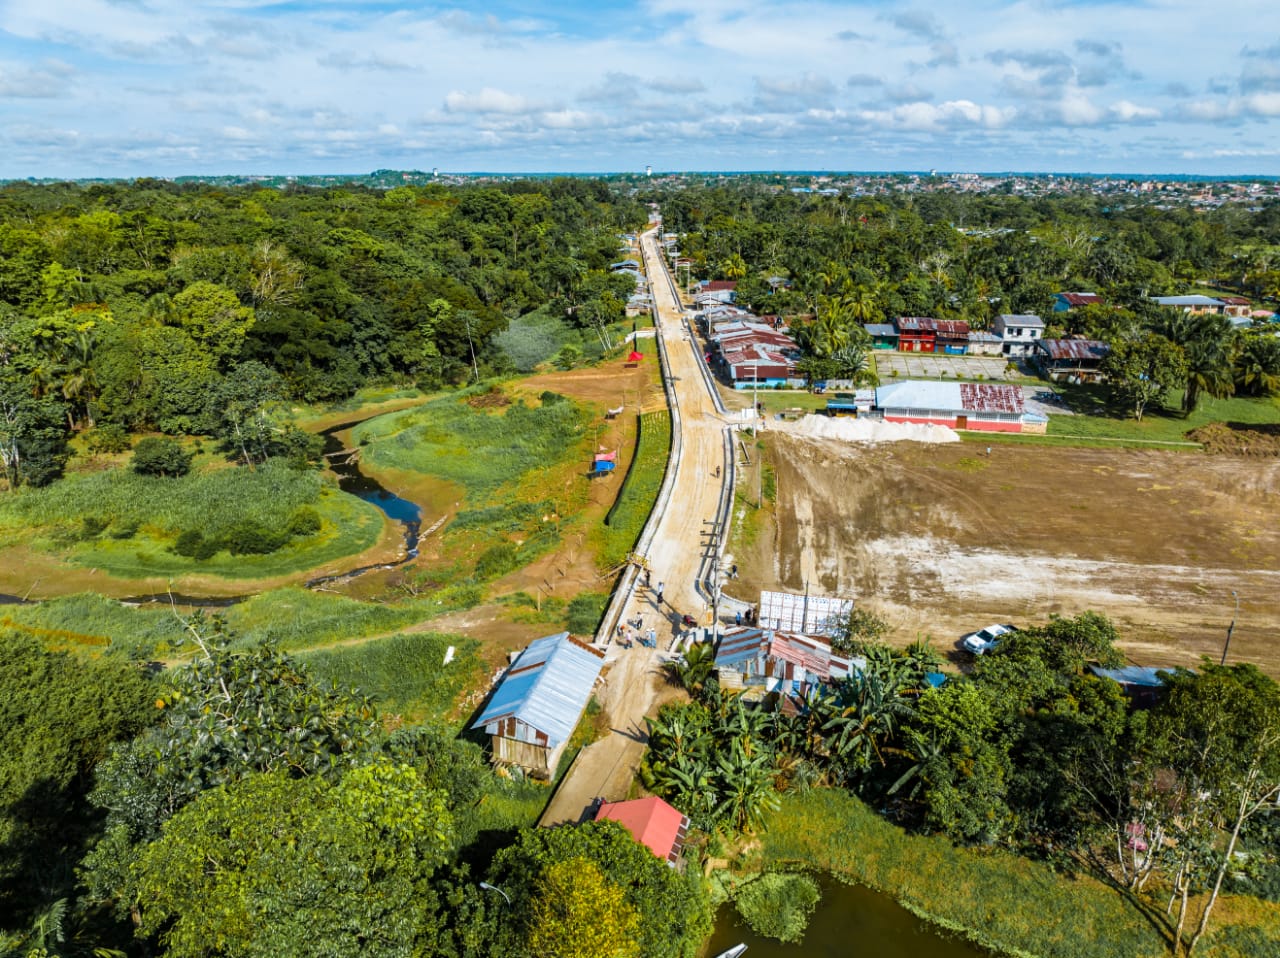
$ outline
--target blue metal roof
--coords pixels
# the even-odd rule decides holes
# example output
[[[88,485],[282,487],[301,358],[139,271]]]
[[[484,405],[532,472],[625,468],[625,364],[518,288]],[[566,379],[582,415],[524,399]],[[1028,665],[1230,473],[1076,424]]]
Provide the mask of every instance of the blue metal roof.
[[[586,706],[604,662],[602,654],[571,639],[567,631],[534,641],[524,650],[512,665],[473,728],[479,728],[499,719],[514,718],[546,735],[551,749],[557,746],[571,735]]]

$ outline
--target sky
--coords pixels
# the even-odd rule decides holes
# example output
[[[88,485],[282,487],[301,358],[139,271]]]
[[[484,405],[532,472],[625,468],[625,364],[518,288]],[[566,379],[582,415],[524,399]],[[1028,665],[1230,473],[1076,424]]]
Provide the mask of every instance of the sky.
[[[357,0],[0,0],[0,177],[118,177],[229,174],[357,173],[380,169],[517,172],[744,170],[889,170],[1280,174],[1280,4],[1273,0],[1042,0],[1014,3],[968,0],[921,4],[860,1],[576,0],[460,6]]]

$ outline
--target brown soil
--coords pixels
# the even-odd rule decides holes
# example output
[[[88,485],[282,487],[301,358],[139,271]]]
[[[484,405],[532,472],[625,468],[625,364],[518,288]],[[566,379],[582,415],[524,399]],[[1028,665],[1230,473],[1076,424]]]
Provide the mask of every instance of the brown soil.
[[[1188,433],[1188,438],[1202,444],[1205,451],[1212,453],[1254,457],[1280,457],[1280,425],[1219,423],[1209,424]]]
[[[779,494],[773,518],[748,548],[738,547],[742,580],[730,588],[748,600],[762,588],[849,596],[888,617],[900,642],[931,634],[943,651],[952,652],[960,635],[993,622],[1028,624],[1093,608],[1110,616],[1122,630],[1124,649],[1133,661],[1149,665],[1194,665],[1201,655],[1219,656],[1234,607],[1232,592],[1239,592],[1240,611],[1231,645],[1231,658],[1255,662],[1275,675],[1280,669],[1280,462],[1172,452],[999,445],[988,458],[969,445],[890,444],[862,446],[774,435]]]
[[[618,469],[609,477],[592,481],[583,477],[581,464],[570,464],[558,473],[537,478],[540,488],[529,493],[541,497],[552,496],[572,516],[564,522],[561,547],[490,585],[490,595],[504,595],[522,591],[543,598],[552,597],[566,601],[584,592],[606,592],[612,587],[612,576],[602,576],[589,543],[589,530],[599,524],[615,500],[635,447],[637,411],[661,408],[663,392],[653,363],[630,369],[617,360],[600,366],[532,376],[508,387],[512,394],[533,402],[544,391],[553,391],[599,408],[596,443],[601,450],[618,449]],[[393,492],[422,506],[424,532],[450,516],[465,505],[460,488],[414,472],[371,468],[367,463],[364,470]],[[475,543],[471,549],[476,555],[448,552],[438,532],[421,539],[419,559],[398,569],[372,573],[355,580],[343,590],[365,598],[384,594],[417,572],[474,560],[483,544]],[[517,646],[555,630],[552,626],[508,623],[523,640]],[[490,635],[493,623],[510,614],[508,606],[486,605],[489,623],[476,637]],[[614,419],[605,419],[604,410],[623,405],[626,412]],[[547,521],[559,521],[560,517],[550,514]],[[500,393],[508,404],[512,398]]]

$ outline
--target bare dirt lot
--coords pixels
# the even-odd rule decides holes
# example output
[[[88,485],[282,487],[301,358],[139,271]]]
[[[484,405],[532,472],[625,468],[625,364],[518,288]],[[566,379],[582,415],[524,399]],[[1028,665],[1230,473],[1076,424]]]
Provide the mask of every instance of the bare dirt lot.
[[[1232,591],[1240,593],[1240,611],[1231,645],[1231,659],[1254,661],[1271,673],[1280,675],[1280,462],[1163,451],[994,446],[990,456],[978,444],[928,445],[906,442],[872,446],[798,439],[774,434],[771,440],[779,491],[772,522],[736,558],[743,572],[735,591],[748,599],[761,588],[784,589],[853,597],[892,621],[897,642],[931,634],[940,650],[951,654],[960,635],[993,622],[1036,623],[1055,613],[1069,616],[1090,608],[1108,614],[1122,631],[1124,650],[1134,662],[1147,665],[1194,665],[1205,653],[1218,658],[1234,608]]]

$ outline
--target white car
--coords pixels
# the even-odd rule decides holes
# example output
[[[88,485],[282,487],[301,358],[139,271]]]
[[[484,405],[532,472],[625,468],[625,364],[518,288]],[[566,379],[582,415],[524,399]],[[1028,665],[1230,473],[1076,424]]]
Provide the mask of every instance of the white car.
[[[975,655],[982,655],[996,646],[1000,637],[1011,632],[1015,631],[1015,626],[1006,624],[993,624],[983,629],[963,636],[961,644],[965,650]]]

